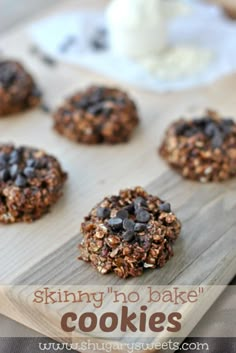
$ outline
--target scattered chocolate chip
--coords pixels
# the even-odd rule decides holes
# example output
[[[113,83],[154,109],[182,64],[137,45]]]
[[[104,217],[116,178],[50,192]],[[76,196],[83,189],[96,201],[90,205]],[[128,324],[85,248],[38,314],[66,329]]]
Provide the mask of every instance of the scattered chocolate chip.
[[[118,230],[122,229],[122,225],[123,223],[122,219],[118,218],[111,218],[108,222],[109,226],[113,229],[111,230],[120,231]]]
[[[91,40],[91,47],[96,50],[98,51],[105,50],[107,47],[107,37],[106,39],[107,31],[104,29],[100,29],[96,31],[96,32]]]
[[[13,164],[10,168],[10,169],[9,171],[12,179],[15,179],[19,171],[19,168],[17,164]]]
[[[136,218],[138,222],[143,223],[147,223],[150,219],[150,215],[148,211],[141,209],[137,212]]]
[[[26,167],[23,172],[24,175],[28,178],[34,178],[35,176],[35,169],[31,167]]]
[[[4,169],[0,171],[0,180],[4,182],[7,182],[10,178],[10,174],[8,170],[6,169]]]
[[[64,42],[60,45],[59,50],[62,53],[66,53],[78,40],[77,36],[71,35],[66,38],[65,38]]]
[[[135,226],[135,222],[133,220],[129,219],[124,219],[123,224],[123,228],[126,230],[131,230],[133,231]]]
[[[138,232],[142,232],[146,230],[147,228],[146,224],[140,223],[136,223],[135,226],[134,231],[140,233]]]
[[[55,60],[51,57],[45,54],[42,54],[41,57],[42,62],[49,66],[53,67],[54,66],[57,64],[56,60]]]
[[[19,174],[18,174],[15,181],[16,186],[21,187],[25,187],[27,184],[27,180],[23,175]]]
[[[105,219],[110,217],[110,209],[106,207],[98,207],[97,212],[97,217],[104,220]]]
[[[160,204],[159,208],[161,212],[163,212],[170,213],[171,211],[171,207],[170,203],[163,203],[161,204]]]
[[[118,211],[116,215],[116,217],[121,218],[123,220],[128,218],[129,216],[129,214],[127,210],[123,209],[119,211]]]
[[[132,241],[133,240],[135,236],[134,231],[130,230],[127,230],[123,235],[123,239],[128,242]]]
[[[42,103],[40,106],[40,108],[43,112],[48,113],[52,112],[51,111],[51,109],[46,103]]]

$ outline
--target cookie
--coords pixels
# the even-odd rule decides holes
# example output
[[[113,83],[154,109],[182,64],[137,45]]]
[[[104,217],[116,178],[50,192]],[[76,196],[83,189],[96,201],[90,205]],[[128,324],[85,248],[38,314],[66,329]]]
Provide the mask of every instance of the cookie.
[[[82,224],[83,242],[79,245],[80,255],[79,259],[89,262],[94,266],[96,270],[102,274],[113,272],[118,276],[122,278],[133,277],[139,276],[143,273],[144,269],[151,268],[163,267],[168,260],[173,256],[172,244],[180,234],[181,226],[180,222],[172,211],[169,203],[164,202],[156,196],[149,195],[145,190],[140,187],[132,189],[127,189],[120,192],[118,196],[107,197],[95,207],[91,211]]]
[[[47,154],[44,151],[33,148],[25,147],[16,147],[10,144],[0,145],[0,222],[4,223],[27,222],[31,222],[38,219],[44,214],[48,212],[50,208],[58,199],[61,195],[63,186],[68,175],[61,169],[60,163],[54,157]]]
[[[160,148],[160,153],[163,158],[184,177],[190,179],[202,182],[217,182],[224,181],[232,177],[236,176],[236,123],[231,119],[223,119],[215,111],[207,111],[206,116],[200,119],[186,120],[182,119],[172,124],[167,131],[163,142]]]
[[[133,101],[129,98],[127,94],[117,89],[111,88],[92,86],[86,90],[78,93],[69,98],[65,102],[54,114],[54,127],[59,133],[74,141],[89,144],[97,144],[102,143],[115,144],[125,142],[129,140],[134,129],[138,124],[139,120],[136,106]]]
[[[24,68],[21,64],[15,61],[9,60],[0,61],[0,116],[3,116],[20,112],[36,106],[40,103],[40,98],[41,94],[36,86],[32,77]]]

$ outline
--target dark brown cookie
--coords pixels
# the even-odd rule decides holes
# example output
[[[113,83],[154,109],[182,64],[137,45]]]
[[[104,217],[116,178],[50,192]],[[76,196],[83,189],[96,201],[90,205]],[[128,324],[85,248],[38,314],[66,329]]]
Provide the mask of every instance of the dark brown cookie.
[[[133,277],[141,275],[145,268],[152,268],[163,267],[173,254],[172,245],[179,235],[181,229],[181,225],[174,213],[172,213],[170,204],[162,201],[158,197],[150,195],[139,186],[134,189],[128,189],[121,191],[118,196],[107,197],[95,207],[91,211],[82,224],[82,228],[83,240],[79,247],[81,254],[80,259],[90,263],[102,274],[113,272],[121,278]]]
[[[160,148],[160,153],[167,162],[181,174],[186,178],[203,182],[217,182],[226,180],[232,177],[236,176],[236,123],[231,119],[223,119],[215,112],[211,111],[207,111],[206,116],[200,119],[186,120],[180,120],[172,124],[167,131],[165,138]]]
[[[137,125],[139,121],[136,107],[133,101],[129,98],[127,94],[117,89],[93,86],[82,92],[78,93],[66,100],[64,104],[54,113],[54,127],[59,133],[74,141],[89,144],[107,143],[112,144],[120,143],[128,141],[134,129]]]
[[[60,163],[54,157],[47,154],[43,151],[27,147],[21,147],[17,148],[12,145],[0,145],[0,222],[4,223],[27,222],[31,222],[39,218],[44,214],[48,212],[50,208],[58,199],[61,195],[63,186],[68,175],[61,169]]]
[[[3,116],[20,112],[38,105],[40,103],[40,99],[41,95],[35,84],[31,75],[27,72],[25,70],[21,64],[15,61],[5,60],[0,62],[0,116]]]

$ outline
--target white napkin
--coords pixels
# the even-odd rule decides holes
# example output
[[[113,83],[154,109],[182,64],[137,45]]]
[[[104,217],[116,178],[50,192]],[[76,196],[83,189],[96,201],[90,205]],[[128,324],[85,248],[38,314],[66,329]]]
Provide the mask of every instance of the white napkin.
[[[171,44],[175,46],[179,45],[184,46],[188,45],[210,49],[214,54],[209,66],[199,74],[174,80],[161,80],[156,78],[136,62],[125,58],[115,56],[109,49],[95,50],[91,44],[93,42],[97,32],[106,28],[105,17],[103,12],[87,11],[60,13],[37,22],[30,26],[28,30],[34,43],[45,53],[58,60],[79,65],[101,73],[119,81],[128,83],[143,88],[160,92],[171,91],[175,91],[201,85],[208,84],[224,75],[228,74],[236,70],[236,23],[227,19],[223,14],[218,7],[196,3],[190,5],[192,10],[188,15],[174,19],[170,25],[169,32]]]

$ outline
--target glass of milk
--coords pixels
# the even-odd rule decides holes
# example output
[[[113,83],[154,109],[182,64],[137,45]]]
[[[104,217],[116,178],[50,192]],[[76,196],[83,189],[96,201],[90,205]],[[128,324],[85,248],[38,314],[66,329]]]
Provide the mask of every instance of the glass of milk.
[[[111,50],[116,54],[128,57],[139,57],[159,54],[162,50],[166,48],[168,40],[168,20],[177,14],[173,5],[171,11],[166,11],[166,5],[170,0],[142,0],[111,0],[111,1],[106,10],[106,17],[110,38],[110,42]]]

